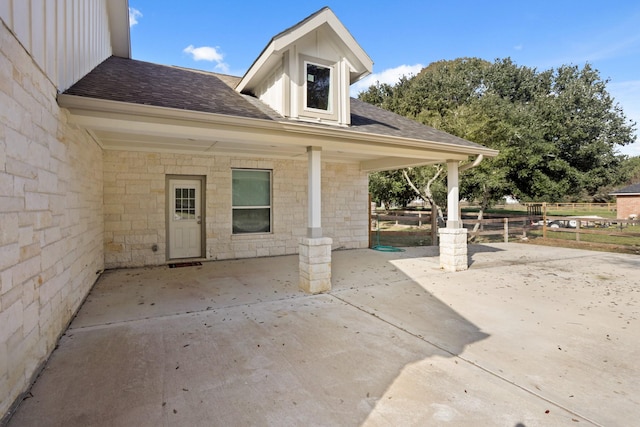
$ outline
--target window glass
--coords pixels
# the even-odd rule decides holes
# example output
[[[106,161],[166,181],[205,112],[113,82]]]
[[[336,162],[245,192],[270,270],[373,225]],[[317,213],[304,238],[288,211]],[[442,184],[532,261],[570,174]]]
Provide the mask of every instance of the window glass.
[[[195,219],[195,188],[175,188],[175,195],[174,218],[176,220]]]
[[[262,233],[271,231],[271,171],[265,170],[232,170],[232,188],[233,234],[250,233]]]
[[[233,234],[252,233],[266,233],[270,232],[270,208],[261,208],[257,209],[233,209]]]
[[[328,111],[330,102],[330,92],[331,70],[330,68],[314,64],[306,63],[306,104],[308,108],[318,109]]]

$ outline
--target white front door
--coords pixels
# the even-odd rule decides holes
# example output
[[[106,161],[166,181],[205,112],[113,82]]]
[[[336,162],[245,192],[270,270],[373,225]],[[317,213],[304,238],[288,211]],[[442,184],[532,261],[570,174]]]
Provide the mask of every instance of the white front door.
[[[169,259],[202,257],[202,252],[201,244],[202,232],[201,191],[201,180],[191,180],[169,179],[169,192],[170,196],[169,207]]]

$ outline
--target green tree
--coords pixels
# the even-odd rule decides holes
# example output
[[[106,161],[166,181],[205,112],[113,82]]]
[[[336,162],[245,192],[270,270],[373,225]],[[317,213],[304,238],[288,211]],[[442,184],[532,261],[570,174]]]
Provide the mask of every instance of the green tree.
[[[412,200],[416,197],[414,193],[404,179],[400,170],[394,171],[373,172],[369,177],[369,191],[374,202],[379,205],[384,204],[385,207],[396,206],[404,207]]]
[[[396,85],[375,85],[361,95],[361,99],[466,139],[500,150],[499,155],[464,173],[461,182],[461,197],[478,199],[485,208],[508,194],[524,200],[569,201],[600,199],[606,189],[625,181],[620,169],[625,157],[615,153],[618,148],[634,140],[635,124],[628,121],[623,112],[606,90],[607,80],[601,79],[599,72],[587,64],[583,67],[565,66],[540,72],[533,68],[518,66],[509,59],[498,59],[492,63],[476,58],[462,58],[451,61],[441,61],[431,64],[414,77],[401,79]]]

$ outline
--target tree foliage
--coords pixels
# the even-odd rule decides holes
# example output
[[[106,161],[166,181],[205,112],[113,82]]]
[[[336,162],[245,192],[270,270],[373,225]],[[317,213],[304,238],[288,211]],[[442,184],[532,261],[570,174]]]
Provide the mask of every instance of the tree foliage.
[[[601,78],[599,72],[587,64],[582,67],[567,65],[543,71],[515,64],[509,59],[498,59],[492,63],[476,58],[460,58],[452,61],[440,61],[431,64],[414,77],[403,77],[396,85],[378,84],[359,94],[360,99],[471,141],[499,150],[500,154],[465,172],[461,180],[461,197],[479,200],[486,206],[509,194],[524,200],[569,201],[588,201],[602,199],[612,187],[625,183],[633,167],[624,168],[625,156],[617,154],[617,148],[634,141],[635,124],[629,121],[606,89],[608,81]],[[399,174],[378,173],[376,179],[387,174],[388,179],[399,179]]]

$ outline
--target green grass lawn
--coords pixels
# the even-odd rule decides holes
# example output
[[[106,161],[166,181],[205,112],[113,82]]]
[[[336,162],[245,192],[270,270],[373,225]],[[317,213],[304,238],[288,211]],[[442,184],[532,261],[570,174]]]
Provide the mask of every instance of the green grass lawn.
[[[583,227],[580,237],[580,241],[577,241],[575,231],[556,231],[550,228],[547,229],[547,239],[542,239],[542,228],[540,227],[527,231],[528,242],[534,243],[538,242],[542,244],[558,246],[585,247],[590,249],[620,251],[634,253],[640,253],[640,225],[632,225],[623,227],[613,226],[606,228],[592,227]],[[371,240],[373,245],[396,246],[426,246],[431,245],[430,229],[428,225],[420,227],[408,224],[396,224],[390,221],[381,221],[379,231],[371,231]],[[567,217],[578,216],[589,217],[596,216],[609,219],[615,219],[616,213],[608,209],[592,207],[588,210],[581,210],[561,209],[547,212],[548,217]],[[494,218],[504,216],[527,216],[526,206],[510,205],[504,208],[494,208],[487,211]],[[472,243],[503,242],[503,234],[478,236]],[[478,208],[471,207],[462,209],[465,218],[477,214]],[[520,233],[510,235],[510,241],[522,241]],[[606,223],[595,223],[600,227]],[[595,234],[588,233],[595,230],[599,233]],[[624,232],[625,236],[617,235]]]

